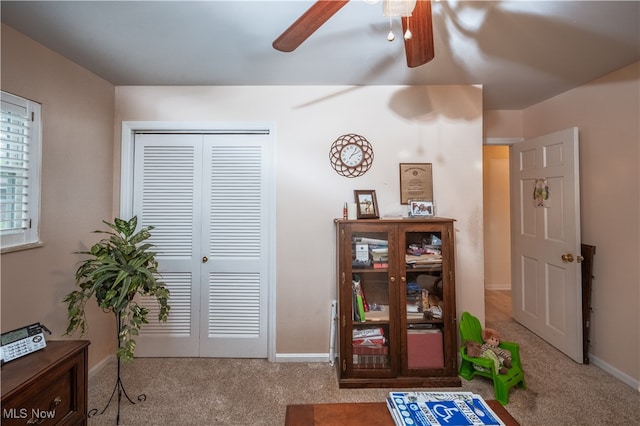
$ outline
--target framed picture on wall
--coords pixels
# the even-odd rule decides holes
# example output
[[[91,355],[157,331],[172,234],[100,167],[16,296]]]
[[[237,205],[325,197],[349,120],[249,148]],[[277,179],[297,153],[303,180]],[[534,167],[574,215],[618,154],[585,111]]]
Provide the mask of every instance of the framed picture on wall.
[[[378,208],[375,190],[354,190],[354,196],[357,207],[357,218],[360,219],[379,218]]]
[[[420,200],[433,202],[432,163],[399,163],[400,181],[400,188],[401,204],[408,204],[410,200]]]

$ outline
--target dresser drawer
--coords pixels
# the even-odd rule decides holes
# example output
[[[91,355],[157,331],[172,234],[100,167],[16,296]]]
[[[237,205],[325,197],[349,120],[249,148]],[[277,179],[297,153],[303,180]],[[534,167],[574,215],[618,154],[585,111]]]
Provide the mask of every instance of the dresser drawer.
[[[48,358],[51,362],[50,368],[45,368],[31,375],[26,375],[24,381],[5,393],[3,387],[2,408],[2,425],[25,425],[30,424],[53,425],[73,425],[86,424],[86,383],[87,377],[86,348],[74,354],[69,354],[61,359],[54,360],[53,352],[45,352],[52,343],[55,348],[57,342],[50,342],[47,347],[41,352],[29,355],[19,364],[8,364],[3,367],[3,377],[7,373],[15,373],[15,368],[24,368],[28,369],[30,365],[37,369],[41,366],[38,362],[38,356]]]

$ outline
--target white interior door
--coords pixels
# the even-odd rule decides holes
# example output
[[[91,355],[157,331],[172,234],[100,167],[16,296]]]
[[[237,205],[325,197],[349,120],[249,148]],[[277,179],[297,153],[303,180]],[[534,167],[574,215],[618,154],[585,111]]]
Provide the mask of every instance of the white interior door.
[[[578,151],[578,128],[573,128],[512,145],[511,162],[512,245],[512,311],[515,319],[577,362],[583,363],[582,344],[581,272],[579,261],[581,240],[580,229]]]
[[[169,302],[171,309],[168,322],[157,322],[157,303],[153,300],[141,300],[142,304],[150,310],[149,323],[143,326],[137,340],[136,356],[151,357],[268,357],[268,319],[267,306],[269,279],[268,233],[272,202],[268,182],[268,135],[245,134],[136,134],[134,146],[133,199],[132,208],[142,226],[155,226],[150,242],[154,244],[162,279],[171,291]]]

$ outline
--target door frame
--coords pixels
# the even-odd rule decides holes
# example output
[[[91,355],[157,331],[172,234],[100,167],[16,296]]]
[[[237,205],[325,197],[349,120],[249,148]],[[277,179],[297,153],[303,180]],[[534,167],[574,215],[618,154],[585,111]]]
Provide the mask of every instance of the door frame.
[[[268,178],[266,184],[271,213],[265,233],[268,241],[267,260],[268,264],[267,283],[267,346],[268,360],[272,362],[276,360],[275,333],[276,297],[275,291],[276,273],[276,208],[275,149],[275,122],[225,122],[203,121],[123,121],[121,130],[120,175],[119,189],[120,193],[120,217],[128,217],[132,215],[133,209],[134,159],[134,148],[135,134],[140,132],[179,133],[243,134],[252,133],[269,135],[269,142],[265,151],[269,168],[266,174]]]

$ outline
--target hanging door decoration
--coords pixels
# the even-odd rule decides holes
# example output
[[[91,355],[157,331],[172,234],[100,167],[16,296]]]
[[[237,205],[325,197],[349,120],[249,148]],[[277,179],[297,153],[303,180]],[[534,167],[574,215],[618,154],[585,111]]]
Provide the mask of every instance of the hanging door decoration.
[[[550,207],[549,201],[550,195],[549,187],[547,178],[541,178],[539,179],[535,179],[534,192],[533,190],[534,207]]]

